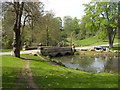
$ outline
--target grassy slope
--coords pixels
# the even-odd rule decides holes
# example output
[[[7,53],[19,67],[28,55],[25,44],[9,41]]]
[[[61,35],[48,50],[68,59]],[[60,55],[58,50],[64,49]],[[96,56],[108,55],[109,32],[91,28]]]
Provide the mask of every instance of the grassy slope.
[[[42,61],[39,57],[28,55],[22,55],[23,58],[28,58],[29,56],[30,62],[30,67],[32,68],[33,74],[35,81],[40,87],[47,88],[117,88],[118,86],[118,76],[117,74],[107,73],[94,74],[92,73],[83,72],[72,69],[67,69],[67,68],[55,65],[52,65],[47,62]],[[20,70],[23,66],[24,64],[22,60],[11,56],[5,55],[7,56],[3,56],[3,60],[2,64],[3,70],[2,74],[3,76],[3,87],[4,87],[8,88],[13,86],[16,82],[17,78],[20,74]]]
[[[35,78],[35,81],[40,87],[45,88],[117,88],[118,86],[118,76],[117,74],[107,73],[102,73],[96,74],[84,72],[79,71],[71,69],[68,69],[60,66],[54,65],[52,65],[39,59],[38,57],[32,56],[34,57],[29,56],[30,59],[31,57],[31,62],[30,60],[31,65],[30,65],[32,69],[34,78]]]
[[[9,88],[13,87],[16,83],[17,79],[20,75],[20,69],[23,67],[24,63],[22,60],[23,59],[16,58],[8,55],[4,55],[3,57],[2,55],[2,80],[3,78],[2,83],[2,87],[5,88]]]
[[[90,37],[88,38],[87,38],[83,40],[79,40],[73,41],[74,43],[79,44],[83,46],[91,46],[98,45],[107,44],[109,43],[105,40],[107,42],[104,42],[101,40],[95,37]],[[114,43],[118,43],[118,39],[116,39],[115,38]]]

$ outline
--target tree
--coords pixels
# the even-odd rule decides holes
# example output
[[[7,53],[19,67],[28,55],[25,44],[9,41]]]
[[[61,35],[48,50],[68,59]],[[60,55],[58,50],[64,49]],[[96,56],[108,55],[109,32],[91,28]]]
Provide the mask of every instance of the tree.
[[[72,21],[72,25],[71,25],[75,35],[77,35],[79,33],[80,29],[79,20],[80,22],[79,18],[78,20],[76,16]]]
[[[40,11],[41,11],[39,7],[41,7],[40,3],[41,5],[41,3],[25,2],[20,2],[22,3],[18,2],[12,2],[14,3],[9,2],[7,3],[3,3],[3,8],[4,6],[3,10],[8,11],[10,7],[12,8],[11,13],[12,11],[15,15],[13,30],[14,34],[13,32],[14,35],[13,40],[13,55],[16,57],[20,57],[20,52],[21,44],[22,40],[21,42],[21,36],[23,31],[22,31],[24,28],[26,20],[27,21],[30,21],[26,23],[29,24],[30,22],[30,26],[31,25],[33,29],[33,22],[35,22],[40,15]],[[23,23],[22,21],[23,18]],[[37,15],[37,19],[36,17]]]
[[[42,21],[43,23],[42,18],[44,14],[43,12],[45,11],[43,10],[44,8],[43,4],[40,2],[34,2],[36,3],[31,2],[27,2],[26,4],[25,2],[25,6],[24,9],[26,13],[23,13],[24,15],[23,14],[24,18],[24,24],[23,24],[21,33],[22,37],[21,39],[24,40],[24,38],[28,39],[24,42],[28,42],[29,45],[31,45],[35,43],[36,43],[37,37],[39,36],[35,35],[39,32],[41,25]],[[25,31],[24,29],[24,28],[28,30]],[[26,38],[26,36],[27,35],[29,38]],[[24,34],[26,31],[26,34],[25,36]],[[27,27],[25,27],[26,24]],[[27,34],[28,33],[30,34]]]
[[[68,38],[71,38],[71,40],[74,39],[76,39],[79,33],[80,29],[80,23],[79,25],[80,21],[80,20],[76,18],[78,17],[73,18],[69,16],[65,16],[64,19],[64,30]]]
[[[67,37],[70,37],[71,33],[73,30],[72,29],[72,25],[71,27],[72,23],[72,19],[73,21],[72,17],[68,16],[65,16],[64,19],[64,28],[63,26],[64,30],[64,33],[66,33]]]
[[[117,25],[116,25],[115,21],[117,18],[117,12],[118,14],[117,9],[117,3],[113,2],[92,2],[94,3],[85,4],[86,8],[85,11],[86,15],[90,17],[89,19],[90,19],[95,27],[96,31],[105,30],[106,30],[107,35],[108,37],[109,47],[112,48],[113,46],[113,44],[116,32],[117,28],[116,30]]]
[[[57,17],[55,18],[58,25],[59,25],[59,28],[62,32],[63,28],[62,25],[62,21],[61,17]]]
[[[80,40],[85,39],[85,38],[87,35],[86,36],[87,32],[88,31],[90,31],[86,29],[88,28],[85,27],[88,21],[88,19],[85,15],[84,18],[83,16],[81,20],[80,23],[81,21],[80,26],[80,30],[77,38]]]
[[[15,18],[15,21],[13,29],[14,33],[13,44],[13,49],[14,55],[15,57],[19,57],[20,59],[20,50],[21,44],[20,40],[21,36],[20,36],[21,22],[22,16],[24,4],[24,3],[23,1],[20,5],[20,2],[14,2]]]
[[[118,37],[120,40],[120,0],[118,3]]]
[[[2,48],[12,48],[13,36],[13,29],[14,21],[15,17],[14,19],[15,14],[12,12],[11,13],[12,8],[8,8],[8,12],[7,10],[5,14],[4,12],[4,17],[2,21]]]
[[[37,24],[39,25],[38,30],[39,30],[36,34],[37,38],[37,42],[39,42],[43,44],[43,45],[50,46],[54,46],[58,44],[61,40],[61,24],[60,26],[61,21],[59,17],[59,19],[56,17],[54,17],[54,14],[50,12],[49,12],[45,14],[44,14],[42,18],[41,17],[42,22]]]

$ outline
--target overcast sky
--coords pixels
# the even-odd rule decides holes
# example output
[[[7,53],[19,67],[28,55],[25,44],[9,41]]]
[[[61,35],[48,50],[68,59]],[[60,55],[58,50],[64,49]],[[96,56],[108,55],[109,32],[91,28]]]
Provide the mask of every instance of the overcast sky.
[[[45,10],[51,11],[52,10],[55,14],[55,15],[63,18],[65,16],[70,16],[74,18],[74,17],[78,17],[76,18],[81,19],[84,14],[84,8],[85,8],[82,4],[88,3],[92,0],[39,0],[42,1],[45,5]]]

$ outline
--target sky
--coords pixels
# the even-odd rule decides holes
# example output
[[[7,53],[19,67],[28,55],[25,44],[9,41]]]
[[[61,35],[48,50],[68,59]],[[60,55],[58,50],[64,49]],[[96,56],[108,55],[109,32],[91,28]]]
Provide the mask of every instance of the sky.
[[[45,5],[45,9],[46,11],[50,11],[54,12],[55,16],[57,17],[61,17],[63,19],[64,16],[71,16],[72,18],[77,17],[79,19],[81,19],[84,14],[84,7],[85,9],[84,5],[81,4],[89,3],[91,0],[39,0],[42,1]]]

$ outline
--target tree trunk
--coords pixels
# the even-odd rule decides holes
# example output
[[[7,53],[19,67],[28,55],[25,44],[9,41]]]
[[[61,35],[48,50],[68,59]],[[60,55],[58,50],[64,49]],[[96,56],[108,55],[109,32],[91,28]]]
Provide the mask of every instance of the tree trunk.
[[[13,56],[18,57],[20,58],[20,54],[21,42],[20,38],[21,38],[20,32],[21,26],[21,21],[22,13],[24,4],[22,1],[21,5],[19,2],[14,2],[14,7],[16,16],[13,30],[14,32],[13,45]]]
[[[13,56],[18,57],[20,57],[20,45],[21,47],[20,40],[20,29],[18,27],[18,30],[16,25],[14,29],[14,33],[13,46]]]
[[[49,33],[48,26],[46,26],[46,46],[50,45],[49,44]]]
[[[108,40],[109,44],[109,48],[113,48],[113,38],[112,35],[113,37],[112,32],[112,28],[107,28]]]
[[[120,0],[118,3],[118,37],[120,40]]]

